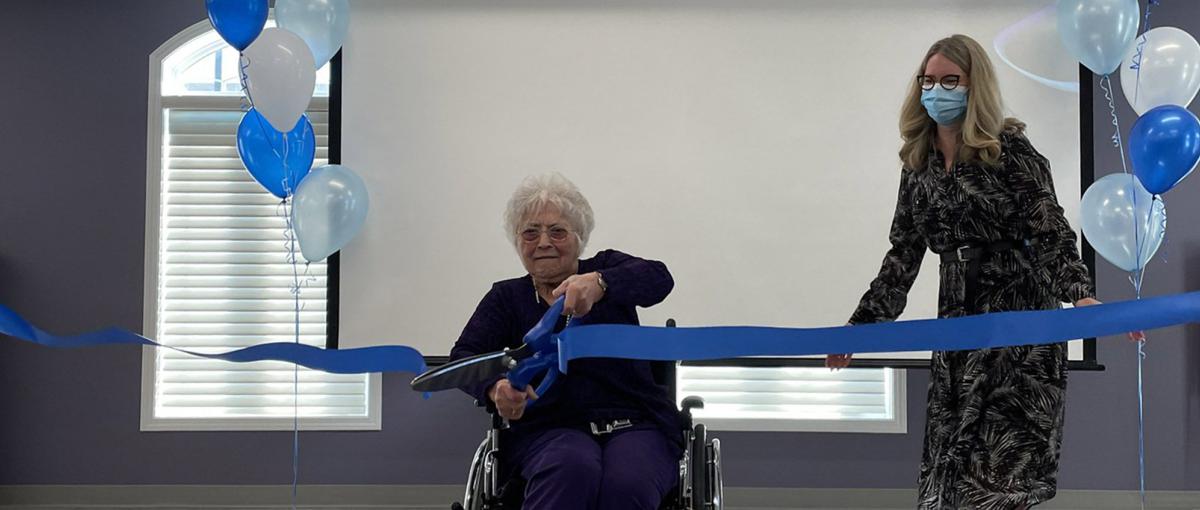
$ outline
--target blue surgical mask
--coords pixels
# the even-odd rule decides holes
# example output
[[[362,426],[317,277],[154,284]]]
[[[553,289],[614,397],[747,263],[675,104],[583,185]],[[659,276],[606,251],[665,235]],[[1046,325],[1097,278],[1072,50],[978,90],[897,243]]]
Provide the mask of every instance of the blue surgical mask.
[[[952,125],[962,119],[966,112],[967,106],[967,91],[965,86],[960,86],[952,90],[946,90],[938,85],[931,90],[922,90],[921,102],[930,117],[940,125]]]

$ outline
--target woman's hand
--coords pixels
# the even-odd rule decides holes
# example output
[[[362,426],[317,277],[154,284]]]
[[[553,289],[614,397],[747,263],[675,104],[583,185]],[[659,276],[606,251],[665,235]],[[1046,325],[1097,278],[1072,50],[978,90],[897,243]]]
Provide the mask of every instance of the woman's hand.
[[[1098,300],[1094,298],[1088,297],[1075,302],[1073,306],[1079,307],[1103,304]],[[1140,331],[1128,333],[1128,338],[1132,341],[1139,342],[1147,340],[1144,332]]]
[[[849,366],[853,353],[847,353],[845,354],[828,354],[824,365],[832,370],[839,370]],[[848,322],[844,326],[851,326],[852,324]]]
[[[853,353],[849,353],[847,354],[828,354],[824,365],[832,370],[839,370],[846,367],[850,364]]]
[[[599,283],[600,275],[595,272],[570,276],[559,285],[552,294],[555,299],[565,294],[564,314],[575,316],[583,316],[589,313],[594,304],[602,298],[605,292]]]
[[[489,397],[495,403],[498,414],[502,417],[511,420],[518,420],[522,417],[527,401],[539,398],[532,386],[527,386],[524,391],[519,391],[513,388],[507,379],[501,379],[490,388],[488,392]]]

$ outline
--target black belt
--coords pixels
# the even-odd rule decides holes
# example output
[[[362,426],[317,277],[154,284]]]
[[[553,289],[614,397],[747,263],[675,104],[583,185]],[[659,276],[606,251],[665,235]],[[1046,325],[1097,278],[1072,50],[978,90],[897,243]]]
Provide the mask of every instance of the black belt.
[[[1009,241],[1005,240],[988,243],[967,244],[953,250],[939,253],[942,263],[967,263],[965,278],[965,302],[968,312],[979,312],[976,301],[978,297],[978,280],[981,270],[982,261],[987,254],[1005,251],[1021,251],[1030,250],[1039,243],[1039,239],[1033,238],[1020,241]],[[1026,252],[1027,257],[1032,258],[1031,253]]]

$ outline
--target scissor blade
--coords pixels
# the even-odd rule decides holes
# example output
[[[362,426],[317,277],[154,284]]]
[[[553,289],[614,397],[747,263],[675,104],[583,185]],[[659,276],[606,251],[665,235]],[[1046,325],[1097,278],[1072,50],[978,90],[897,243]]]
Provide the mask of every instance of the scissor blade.
[[[488,380],[509,370],[509,353],[505,351],[498,351],[456,360],[432,369],[416,377],[411,383],[411,387],[417,391],[438,391],[457,388]]]

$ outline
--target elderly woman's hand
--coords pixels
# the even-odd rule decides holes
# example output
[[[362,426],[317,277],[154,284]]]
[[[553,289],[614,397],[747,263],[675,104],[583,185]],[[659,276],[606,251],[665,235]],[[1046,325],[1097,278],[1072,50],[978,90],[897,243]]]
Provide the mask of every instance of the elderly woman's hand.
[[[524,391],[519,391],[513,388],[507,379],[501,379],[491,387],[488,393],[489,397],[495,403],[497,411],[502,417],[511,420],[518,420],[522,417],[527,401],[535,399],[539,397],[531,386],[527,386]]]
[[[605,292],[600,283],[600,275],[596,272],[570,276],[559,285],[553,292],[554,298],[565,295],[564,314],[575,316],[584,316],[590,311],[594,304],[602,298]]]

